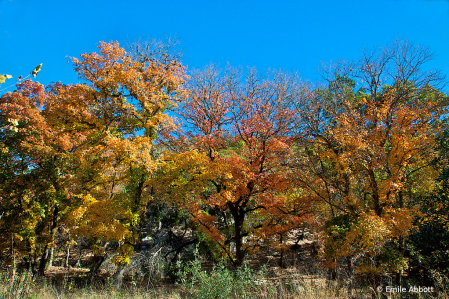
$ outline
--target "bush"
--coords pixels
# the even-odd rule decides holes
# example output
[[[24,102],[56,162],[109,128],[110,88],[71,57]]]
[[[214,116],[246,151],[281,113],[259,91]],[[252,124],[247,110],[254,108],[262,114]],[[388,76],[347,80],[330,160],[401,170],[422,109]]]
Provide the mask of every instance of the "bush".
[[[179,280],[178,284],[193,298],[201,298],[203,299],[212,298],[216,299],[221,298],[255,298],[268,297],[276,292],[274,287],[267,285],[264,278],[265,267],[257,271],[250,269],[246,262],[240,269],[232,271],[227,268],[223,261],[213,267],[210,273],[203,271],[199,257],[198,248],[195,251],[195,259],[182,268],[180,260],[178,263],[178,274]]]

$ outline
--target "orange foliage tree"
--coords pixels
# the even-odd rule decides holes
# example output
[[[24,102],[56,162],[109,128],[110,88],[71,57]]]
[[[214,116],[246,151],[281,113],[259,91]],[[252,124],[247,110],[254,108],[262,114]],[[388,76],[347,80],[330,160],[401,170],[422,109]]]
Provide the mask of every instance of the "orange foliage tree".
[[[152,151],[152,145],[160,129],[169,130],[173,125],[166,111],[174,106],[182,99],[185,76],[184,68],[176,61],[163,62],[148,59],[140,60],[134,58],[116,43],[100,43],[99,53],[83,54],[80,59],[73,59],[75,69],[82,78],[90,82],[87,92],[77,96],[90,100],[90,113],[95,116],[95,125],[99,130],[84,147],[80,147],[75,158],[77,167],[73,183],[74,193],[82,199],[82,204],[69,215],[77,234],[96,238],[100,257],[106,245],[111,242],[117,244],[118,248],[114,261],[123,264],[127,264],[134,245],[138,240],[138,226],[145,210],[149,198],[145,183],[146,179],[156,166]]]
[[[17,91],[2,96],[0,104],[2,124],[2,152],[8,165],[8,179],[3,183],[1,200],[9,202],[11,206],[0,220],[3,228],[14,217],[17,221],[17,226],[10,226],[13,242],[1,242],[7,244],[24,242],[23,247],[34,254],[39,246],[47,249],[51,244],[51,238],[38,242],[35,238],[44,238],[46,229],[54,231],[62,211],[64,216],[58,223],[67,227],[73,236],[81,235],[93,240],[100,261],[105,260],[101,251],[109,244],[115,244],[116,251],[115,262],[126,264],[137,240],[137,228],[148,199],[145,189],[146,176],[156,167],[152,154],[152,145],[159,129],[173,126],[165,111],[176,105],[183,95],[184,69],[179,63],[171,62],[166,64],[153,60],[138,61],[115,43],[100,42],[99,53],[83,54],[81,59],[73,59],[76,72],[88,83],[70,85],[54,84],[45,89],[42,85],[28,80],[19,85]],[[10,234],[2,233],[2,237],[11,238]],[[11,246],[5,245],[1,250],[9,250]],[[47,172],[44,177],[41,173],[43,168]],[[44,186],[43,192],[35,186]],[[99,263],[95,263],[93,270],[98,268]],[[35,199],[45,197],[46,201]]]
[[[290,76],[280,73],[274,74],[272,80],[261,78],[252,70],[246,77],[242,84],[239,71],[229,69],[224,76],[212,66],[202,72],[197,72],[191,81],[189,98],[179,111],[184,123],[183,131],[176,139],[173,135],[166,144],[172,147],[172,151],[163,153],[160,172],[150,183],[156,194],[176,203],[190,213],[191,217],[207,235],[212,240],[216,242],[237,267],[242,263],[247,252],[259,246],[261,241],[285,233],[306,221],[307,209],[314,197],[304,193],[296,188],[290,176],[289,160],[293,159],[291,146],[294,141],[295,112],[293,100],[301,85],[294,76]]]
[[[330,78],[328,88],[311,91],[308,98],[300,103],[303,132],[299,153],[297,178],[301,185],[320,197],[324,204],[322,212],[326,221],[325,230],[325,252],[331,266],[336,266],[331,261],[347,257],[348,267],[362,273],[381,274],[391,270],[398,273],[407,268],[403,244],[412,227],[417,210],[416,197],[431,190],[437,173],[431,165],[436,153],[434,147],[436,135],[441,131],[440,121],[447,104],[447,96],[429,84],[439,83],[440,78],[436,72],[423,72],[422,65],[432,57],[427,50],[402,42],[384,50],[378,55],[366,54],[359,65],[341,65]]]

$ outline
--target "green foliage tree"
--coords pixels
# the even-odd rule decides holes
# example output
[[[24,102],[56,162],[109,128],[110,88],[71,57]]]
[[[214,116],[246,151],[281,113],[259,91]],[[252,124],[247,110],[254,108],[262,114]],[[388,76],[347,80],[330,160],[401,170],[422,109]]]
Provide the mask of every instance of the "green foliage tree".
[[[63,186],[63,182],[66,168],[66,157],[55,141],[54,132],[47,121],[43,107],[49,103],[42,85],[25,79],[18,87],[17,91],[2,96],[0,100],[1,121],[2,125],[0,134],[1,158],[2,168],[1,172],[0,195],[2,206],[2,215],[0,223],[2,245],[1,249],[2,253],[11,252],[14,246],[14,254],[23,257],[33,272],[37,272],[37,261],[40,256],[39,274],[43,274],[48,258],[49,248],[53,241],[60,215],[61,208],[67,204],[67,193]]]
[[[429,194],[419,198],[419,203],[421,211],[421,215],[416,219],[416,228],[411,235],[407,243],[408,254],[410,261],[411,269],[409,270],[410,274],[416,277],[427,277],[430,283],[435,283],[437,276],[442,276],[449,277],[449,197],[448,199],[449,192],[449,133],[447,130],[438,137],[436,145],[440,153],[436,160],[436,167],[442,171],[438,177],[435,190]]]

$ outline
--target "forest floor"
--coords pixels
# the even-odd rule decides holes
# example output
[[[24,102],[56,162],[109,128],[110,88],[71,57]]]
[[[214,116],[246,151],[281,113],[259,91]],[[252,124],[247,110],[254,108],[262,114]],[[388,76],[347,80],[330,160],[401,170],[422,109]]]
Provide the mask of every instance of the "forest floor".
[[[55,252],[53,264],[46,272],[44,277],[36,279],[27,273],[19,275],[11,276],[11,268],[0,271],[0,298],[100,298],[171,298],[190,298],[193,294],[186,291],[186,284],[182,285],[175,283],[172,277],[164,276],[162,269],[157,269],[157,262],[155,268],[145,275],[141,273],[142,268],[131,267],[126,271],[120,290],[114,286],[114,273],[117,267],[109,261],[105,262],[94,280],[89,279],[89,268],[91,264],[92,254],[89,250],[78,251],[74,250],[69,251],[69,266],[67,266],[67,250]],[[252,279],[246,298],[292,298],[311,299],[326,298],[331,299],[352,298],[384,298],[386,294],[377,293],[365,283],[359,282],[356,276],[346,276],[342,271],[335,281],[329,279],[329,271],[324,268],[315,240],[310,237],[299,240],[292,238],[287,239],[284,244],[284,250],[273,251],[266,248],[255,254],[248,256],[248,265],[253,272],[263,268],[263,277],[256,280]],[[202,262],[202,271],[217,277],[211,288],[225,292],[230,286],[220,285],[218,274],[213,272],[213,268],[211,262]],[[208,294],[195,297],[197,298],[227,298]],[[236,295],[232,298],[244,298]],[[205,285],[211,281],[203,281]],[[142,252],[136,254],[144,256]],[[445,298],[443,297],[428,297],[432,298]],[[406,298],[399,296],[393,298]]]

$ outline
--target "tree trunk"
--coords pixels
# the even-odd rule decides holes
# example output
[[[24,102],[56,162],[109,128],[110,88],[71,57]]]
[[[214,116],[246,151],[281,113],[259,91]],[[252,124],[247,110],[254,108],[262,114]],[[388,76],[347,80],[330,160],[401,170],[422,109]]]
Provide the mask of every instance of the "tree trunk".
[[[119,290],[120,290],[123,280],[123,276],[125,271],[126,271],[127,267],[121,264],[117,264],[117,269],[113,276],[114,285],[114,289],[118,291]]]
[[[235,238],[236,252],[235,263],[234,263],[236,267],[240,267],[242,264],[244,259],[243,240],[242,231],[243,223],[243,219],[237,218],[236,218],[234,228],[235,226]]]
[[[16,262],[14,248],[14,242],[13,233],[11,233],[11,250],[13,258],[12,278],[11,280],[10,289],[12,290],[14,285],[16,273]]]
[[[33,277],[37,275],[36,262],[36,258],[33,256],[30,258],[29,269],[31,272],[33,276]]]
[[[106,258],[105,256],[94,256],[92,264],[92,266],[89,273],[91,282],[93,282],[93,280],[98,274],[98,272],[102,264]]]
[[[94,255],[94,256],[90,270],[89,274],[91,282],[93,282],[93,280],[97,275],[100,268],[102,264],[106,259],[107,255],[107,253],[104,253],[106,254],[100,256],[98,255]],[[103,252],[107,252],[106,251],[106,249],[109,244],[107,241],[103,247]]]
[[[68,245],[66,258],[65,267],[68,269],[70,267],[69,263],[70,251],[71,245]]]
[[[40,259],[40,262],[38,270],[38,276],[44,276],[45,274],[45,269],[48,261],[49,251],[48,245],[47,244],[44,248],[42,256]]]
[[[331,268],[330,275],[330,280],[336,280],[337,276],[337,266],[335,265],[336,263],[336,259],[333,259],[334,265],[335,266]]]
[[[399,245],[399,247],[398,249],[401,255],[404,256],[405,246],[405,241],[404,237],[400,236],[398,241]],[[401,270],[396,273],[395,274],[395,281],[396,285],[400,286],[402,282],[402,270]],[[401,189],[398,193],[398,202],[399,208],[404,208],[404,204],[403,193]]]
[[[376,214],[376,215],[380,217],[382,214],[382,208],[380,202],[379,191],[377,183],[374,172],[372,169],[369,169],[368,171],[370,179],[370,184],[372,191],[373,202],[374,206],[374,210]]]
[[[54,260],[54,249],[55,245],[53,244],[50,251],[49,267],[50,267],[54,266],[52,265]]]
[[[281,232],[280,237],[280,266],[281,268],[285,268],[284,259],[283,241],[283,235]]]
[[[53,243],[55,238],[57,227],[57,220],[59,212],[59,205],[55,204],[53,212],[53,216],[51,229],[52,241],[52,245],[51,254],[50,254],[49,253],[49,249],[47,244],[45,247],[40,261],[38,272],[39,277],[40,276],[44,276],[46,267],[47,267],[48,261],[48,257],[50,256],[50,263],[52,263],[53,253],[53,247],[54,247]]]

